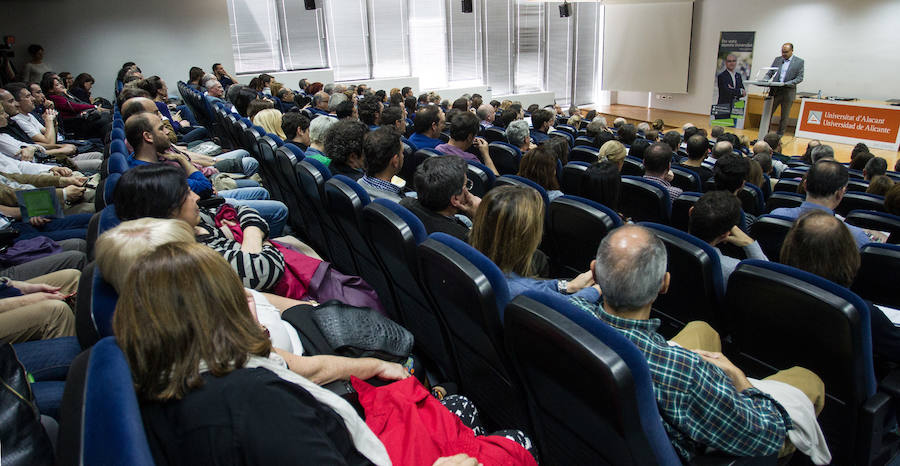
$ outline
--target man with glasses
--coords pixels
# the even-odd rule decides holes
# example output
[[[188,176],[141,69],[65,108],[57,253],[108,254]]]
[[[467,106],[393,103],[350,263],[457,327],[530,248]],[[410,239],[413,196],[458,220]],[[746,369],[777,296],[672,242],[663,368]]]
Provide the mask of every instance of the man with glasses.
[[[466,177],[467,165],[463,158],[453,155],[447,155],[428,158],[417,167],[414,177],[414,185],[417,192],[417,198],[406,197],[399,203],[408,209],[422,221],[427,233],[442,232],[455,237],[463,241],[467,241],[470,225],[469,219],[473,217],[482,199],[468,192],[472,187],[472,181]]]
[[[717,104],[733,104],[733,102],[743,97],[746,93],[744,88],[741,74],[736,72],[737,57],[733,54],[728,54],[725,60],[725,69],[717,75],[718,97]],[[730,112],[717,115],[716,118],[730,118]]]

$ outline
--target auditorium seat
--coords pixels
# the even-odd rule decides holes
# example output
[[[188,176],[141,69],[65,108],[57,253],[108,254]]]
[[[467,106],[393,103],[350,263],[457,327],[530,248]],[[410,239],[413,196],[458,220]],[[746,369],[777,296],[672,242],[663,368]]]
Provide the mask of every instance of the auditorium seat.
[[[440,156],[440,153],[432,149],[420,149],[415,151],[412,157],[405,157],[401,168],[400,177],[407,181],[408,183],[412,183],[414,178],[414,174],[419,164],[429,157]]]
[[[534,422],[534,440],[543,465],[607,464],[612,465],[659,465],[674,466],[682,464],[670,443],[659,414],[649,369],[642,353],[621,334],[598,319],[573,306],[563,298],[530,291],[515,298],[507,307],[505,315],[504,337],[507,351],[525,386],[529,411]]]
[[[805,199],[804,195],[794,192],[774,191],[767,201],[765,211],[770,212],[778,208],[788,208],[799,207]]]
[[[767,257],[771,261],[778,261],[782,244],[787,233],[793,225],[794,220],[790,218],[776,215],[767,214],[759,217],[757,219],[750,228],[749,236],[756,240]]]
[[[588,137],[585,135],[579,135],[575,140],[575,146],[582,146],[595,147],[595,143],[593,138]]]
[[[108,162],[108,173],[115,173],[122,174],[129,169],[127,160],[124,152],[111,151]]]
[[[570,149],[574,147],[575,141],[574,134],[564,131],[551,128],[547,133],[549,137],[561,137],[565,139],[568,144]]]
[[[419,272],[422,286],[437,308],[449,338],[451,350],[458,369],[460,394],[467,396],[478,408],[488,430],[514,428],[531,431],[523,390],[516,374],[510,365],[503,344],[502,313],[510,299],[509,291],[505,276],[488,258],[464,242],[443,233],[432,233],[418,248]]]
[[[122,175],[119,173],[112,173],[104,180],[104,186],[102,194],[103,198],[103,206],[111,205],[113,201],[113,197],[115,190],[117,184]]]
[[[860,192],[847,191],[840,203],[834,210],[838,215],[845,216],[854,210],[871,210],[884,212],[884,196]]]
[[[57,455],[58,464],[65,466],[72,465],[102,465],[125,464],[136,466],[153,466],[154,462],[143,426],[140,409],[128,364],[114,337],[106,337],[73,361],[68,375],[62,400]]]
[[[871,345],[870,310],[861,298],[846,288],[807,272],[777,263],[755,260],[742,261],[731,276],[725,299],[727,323],[734,346],[728,357],[750,377],[762,378],[778,370],[798,366],[811,370],[821,378],[828,398],[819,419],[833,457],[833,464],[886,464],[888,459],[880,457],[882,436],[886,420],[895,416],[889,394],[878,392],[873,367]],[[893,386],[887,393],[900,393]]]
[[[635,221],[648,221],[669,224],[671,206],[668,191],[658,184],[654,182],[640,177],[623,175],[621,179],[620,209],[624,216]]]
[[[779,179],[801,179],[805,177],[808,171],[809,167],[807,165],[802,167],[792,167],[784,170],[781,175]]]
[[[479,197],[483,197],[493,186],[496,179],[495,175],[488,167],[477,162],[467,161],[467,178],[472,181],[473,186],[470,192]]]
[[[846,223],[862,228],[885,232],[889,233],[888,243],[893,244],[900,244],[900,216],[896,216],[888,213],[869,210],[853,210],[845,218]]]
[[[866,178],[865,177],[862,170],[854,169],[848,169],[848,174],[850,179],[864,180]]]
[[[798,179],[786,178],[782,178],[777,181],[775,186],[773,188],[775,192],[783,192],[796,193],[802,181]]]
[[[504,175],[497,177],[494,186],[504,186],[502,185],[525,187],[531,188],[537,191],[541,196],[544,202],[544,207],[546,211],[550,203],[548,195],[545,189],[533,181],[529,179],[515,175]]]
[[[389,317],[396,320],[396,300],[390,287],[387,282],[387,272],[382,270],[369,242],[362,229],[362,209],[371,202],[369,195],[360,185],[350,178],[343,175],[336,175],[325,182],[325,202],[326,210],[338,226],[356,265],[356,273],[351,274],[361,276],[376,292]]]
[[[283,201],[287,207],[289,212],[288,221],[295,235],[317,252],[328,249],[321,242],[321,232],[318,220],[308,211],[311,206],[305,205],[302,201],[301,189],[297,180],[295,166],[298,161],[302,161],[305,157],[300,149],[290,143],[286,143],[275,151],[274,177],[284,197]],[[313,233],[312,229],[320,229]]]
[[[626,156],[622,167],[621,174],[626,175],[640,177],[644,175],[644,168],[643,161],[635,157],[630,156]]]
[[[279,176],[280,168],[276,162],[275,153],[283,144],[283,141],[275,135],[270,133],[258,138],[257,141],[257,150],[260,174],[263,179],[263,182],[270,195],[271,199],[284,202],[286,197],[285,190],[286,186],[279,182]]]
[[[570,162],[585,162],[591,164],[598,161],[598,154],[599,150],[591,146],[582,145],[578,145],[571,150],[568,157]]]
[[[896,292],[897,280],[900,275],[900,246],[893,244],[885,244],[871,243],[864,246],[860,249],[861,261],[859,270],[851,289],[863,298],[872,301],[877,304],[882,304],[900,310],[900,293]]]
[[[492,126],[484,129],[483,137],[486,141],[490,143],[497,142],[505,142],[507,141],[504,129],[496,126]]]
[[[674,175],[674,179],[670,183],[686,192],[700,192],[702,189],[700,178],[694,171],[678,166],[672,166],[671,170]]]
[[[577,129],[572,126],[565,124],[555,125],[553,129],[559,131],[564,132],[570,135],[573,142],[576,136]]]
[[[323,240],[327,247],[327,256],[329,261],[340,271],[346,274],[355,275],[355,264],[351,253],[343,239],[335,222],[325,208],[324,197],[324,186],[326,181],[332,177],[329,169],[313,158],[306,158],[295,165],[296,174],[303,198],[301,202],[311,206],[310,212],[316,214],[323,233]]]
[[[713,246],[694,236],[666,225],[643,222],[639,225],[649,228],[665,244],[667,252],[667,270],[671,275],[670,285],[667,293],[659,295],[653,305],[653,310],[661,316],[663,323],[659,330],[662,335],[672,337],[690,321],[699,320],[706,322],[723,334],[722,303],[726,287],[719,257]]]
[[[381,199],[376,199],[364,208],[362,217],[364,231],[371,241],[376,255],[385,271],[390,271],[386,275],[396,297],[398,321],[414,335],[416,354],[437,366],[443,376],[440,380],[458,381],[455,364],[451,359],[449,345],[439,316],[433,304],[429,300],[420,285],[417,260],[417,246],[428,238],[423,224],[413,213],[396,203]]]
[[[589,270],[589,265],[595,256],[600,242],[609,232],[623,224],[619,216],[609,208],[591,200],[571,195],[562,195],[550,203],[548,213],[547,231],[545,232],[543,244],[550,259],[552,277],[571,278]]]
[[[737,196],[741,201],[743,211],[754,216],[758,216],[764,213],[765,203],[764,197],[761,189],[755,185],[745,181],[744,185],[740,191],[738,191]]]
[[[690,210],[697,201],[702,197],[703,193],[697,192],[684,192],[672,202],[671,225],[680,231],[687,232],[689,228]]]
[[[83,349],[93,346],[99,339],[113,335],[112,321],[118,298],[117,292],[102,276],[96,263],[92,262],[86,266],[82,273],[78,289],[79,298],[76,303],[75,313],[76,325],[76,335],[80,344]]]
[[[582,181],[585,176],[590,164],[586,162],[571,161],[563,167],[561,186],[561,190],[566,194],[577,196],[582,196],[581,187]]]
[[[861,179],[850,178],[848,182],[847,189],[849,191],[862,192],[866,192],[869,186],[869,182]]]
[[[519,148],[505,142],[493,142],[489,144],[489,153],[493,162],[500,175],[515,174],[518,172],[519,165],[522,154]]]

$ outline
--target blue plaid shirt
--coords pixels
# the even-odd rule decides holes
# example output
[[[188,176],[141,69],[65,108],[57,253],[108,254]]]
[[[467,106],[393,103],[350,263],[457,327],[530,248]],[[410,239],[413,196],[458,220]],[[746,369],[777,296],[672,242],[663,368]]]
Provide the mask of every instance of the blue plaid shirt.
[[[660,319],[638,320],[626,319],[606,313],[600,305],[593,304],[578,298],[571,298],[572,303],[599,318],[622,333],[645,354],[653,381],[659,410],[667,433],[675,449],[682,458],[688,461],[707,447],[738,456],[767,456],[778,452],[784,444],[786,433],[792,426],[790,418],[784,408],[767,394],[752,387],[738,393],[728,376],[719,368],[703,360],[699,355],[678,346],[670,346],[666,340],[656,332],[660,324]]]
[[[367,186],[374,189],[385,191],[395,194],[400,194],[402,188],[391,183],[374,177],[370,177],[366,175],[362,177],[359,181],[359,185]]]

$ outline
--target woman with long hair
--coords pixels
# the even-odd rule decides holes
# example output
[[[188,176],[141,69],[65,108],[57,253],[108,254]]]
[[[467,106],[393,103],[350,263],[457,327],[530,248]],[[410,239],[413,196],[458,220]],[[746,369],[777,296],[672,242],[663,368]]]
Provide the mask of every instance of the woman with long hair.
[[[96,138],[103,138],[111,131],[111,116],[109,111],[99,106],[79,102],[77,98],[71,95],[58,77],[50,75],[40,80],[40,85],[46,97],[52,101],[56,110],[63,119],[67,129],[72,129],[81,139]]]
[[[542,145],[527,152],[522,158],[519,167],[518,175],[533,181],[545,189],[550,200],[551,201],[563,195],[560,189],[557,173],[557,165],[558,159],[556,154]]]
[[[275,134],[283,140],[287,140],[282,128],[282,112],[274,108],[267,108],[256,113],[252,119],[253,123],[263,128],[268,133]]]
[[[550,280],[535,278],[534,255],[543,237],[544,213],[544,203],[537,191],[531,188],[508,186],[501,186],[490,190],[482,200],[473,219],[473,227],[469,236],[469,244],[493,261],[507,277],[511,297],[518,295],[530,289],[571,294],[591,302],[598,302],[600,297],[599,289],[596,289],[591,272],[587,271],[571,280]]]

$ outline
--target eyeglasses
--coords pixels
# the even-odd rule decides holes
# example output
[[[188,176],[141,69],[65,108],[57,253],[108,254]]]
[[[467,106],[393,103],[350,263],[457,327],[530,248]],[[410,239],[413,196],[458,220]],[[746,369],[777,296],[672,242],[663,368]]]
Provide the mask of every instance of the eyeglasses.
[[[467,178],[466,181],[465,186],[466,190],[472,190],[474,186],[474,184],[472,180]]]

